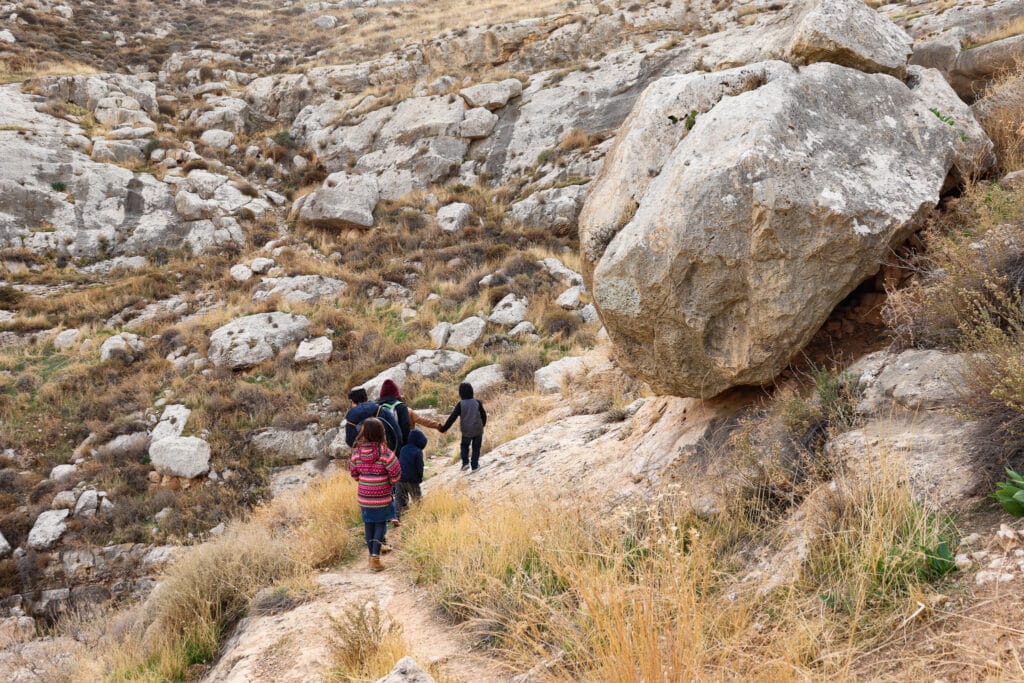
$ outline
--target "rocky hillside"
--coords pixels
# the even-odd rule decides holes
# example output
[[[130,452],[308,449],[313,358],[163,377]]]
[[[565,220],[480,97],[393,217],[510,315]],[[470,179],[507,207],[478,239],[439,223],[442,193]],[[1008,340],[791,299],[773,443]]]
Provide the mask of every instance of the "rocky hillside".
[[[1004,466],[1020,463],[1021,229],[1024,224],[1024,4],[1014,0],[865,3],[860,0],[474,3],[349,0],[342,2],[27,2],[0,3],[0,557],[0,614],[12,670],[32,658],[44,629],[76,634],[75,615],[141,603],[163,574],[236,536],[226,524],[337,470],[347,389],[395,380],[416,410],[447,412],[461,380],[473,382],[490,413],[484,470],[469,481],[447,463],[455,434],[432,436],[429,491],[491,503],[537,493],[569,508],[581,494],[609,518],[629,517],[636,501],[670,494],[676,513],[712,521],[742,509],[756,527],[728,571],[769,592],[806,568],[815,531],[804,523],[842,480],[879,470],[879,454],[899,453],[914,501],[930,514],[993,515],[985,499]],[[596,675],[564,653],[538,677]],[[210,663],[237,614],[215,623],[216,638],[187,664]],[[977,583],[1017,580],[1018,570],[999,565]],[[225,657],[213,679],[244,678]],[[573,471],[571,488],[550,484]]]

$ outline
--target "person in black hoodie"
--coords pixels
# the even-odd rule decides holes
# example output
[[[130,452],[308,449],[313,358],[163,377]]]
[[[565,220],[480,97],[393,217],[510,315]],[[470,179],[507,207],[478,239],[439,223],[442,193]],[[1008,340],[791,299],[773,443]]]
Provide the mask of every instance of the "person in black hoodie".
[[[400,451],[399,458],[401,469],[401,478],[396,487],[396,498],[399,514],[409,505],[410,500],[419,501],[422,495],[420,485],[423,481],[424,463],[424,450],[427,445],[427,439],[424,433],[418,429],[412,429],[409,434],[409,440]]]
[[[460,424],[461,437],[460,450],[462,465],[461,469],[465,470],[470,467],[474,473],[478,468],[484,428],[488,419],[482,402],[474,398],[474,392],[471,384],[464,382],[459,387],[459,395],[461,400],[457,403],[446,422],[440,431],[444,433],[452,426],[458,417]],[[472,459],[468,456],[472,449]]]

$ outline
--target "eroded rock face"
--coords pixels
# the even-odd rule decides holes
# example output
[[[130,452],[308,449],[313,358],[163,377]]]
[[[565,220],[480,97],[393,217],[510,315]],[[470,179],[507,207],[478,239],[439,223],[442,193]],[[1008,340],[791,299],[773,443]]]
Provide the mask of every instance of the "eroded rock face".
[[[877,268],[888,248],[904,239],[933,205],[957,156],[958,135],[900,80],[821,62],[796,71],[781,63],[764,63],[720,74],[680,76],[656,82],[644,93],[624,127],[582,212],[580,230],[595,302],[623,364],[662,392],[708,398],[733,386],[770,382],[819,328],[836,304]]]

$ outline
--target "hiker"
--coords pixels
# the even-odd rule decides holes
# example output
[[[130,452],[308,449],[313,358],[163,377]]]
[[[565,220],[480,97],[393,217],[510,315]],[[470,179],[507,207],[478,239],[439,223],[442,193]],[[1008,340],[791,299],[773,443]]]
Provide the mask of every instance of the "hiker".
[[[421,426],[429,428],[439,432],[442,426],[441,422],[430,418],[425,415],[410,408],[409,410],[410,424],[412,428],[417,428]]]
[[[353,406],[346,414],[345,439],[347,445],[353,448],[362,423],[368,418],[373,417],[380,419],[384,427],[388,447],[393,452],[397,452],[401,445],[401,430],[393,412],[389,408],[370,401],[364,388],[356,387],[349,392],[348,397]]]
[[[401,445],[408,443],[410,428],[411,430],[409,410],[401,396],[398,385],[392,379],[388,379],[383,382],[380,391],[379,399],[375,402],[379,405],[386,407],[394,413],[401,435]]]
[[[356,439],[349,466],[350,474],[358,483],[357,494],[365,529],[365,537],[369,554],[369,567],[374,571],[382,571],[384,567],[380,559],[389,520],[397,524],[392,488],[401,478],[400,464],[394,453],[387,446],[384,424],[379,418],[371,417],[364,420]]]
[[[460,400],[456,405],[440,431],[445,434],[459,417],[461,436],[460,451],[463,471],[471,466],[474,473],[479,467],[479,461],[483,432],[487,419],[486,413],[482,402],[473,397],[474,392],[471,384],[464,382],[459,387]],[[468,456],[472,447],[472,461]]]
[[[402,448],[399,454],[399,459],[401,467],[401,477],[396,487],[396,503],[399,516],[410,503],[410,498],[414,501],[419,501],[422,496],[420,486],[423,480],[424,464],[424,451],[428,442],[425,434],[420,429],[412,429],[409,440]]]

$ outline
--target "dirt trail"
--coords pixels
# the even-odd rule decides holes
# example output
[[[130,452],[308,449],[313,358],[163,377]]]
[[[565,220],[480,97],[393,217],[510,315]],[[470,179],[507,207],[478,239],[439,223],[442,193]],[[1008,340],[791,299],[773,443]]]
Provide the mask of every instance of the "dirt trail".
[[[328,680],[330,668],[331,617],[339,618],[353,605],[375,602],[400,626],[411,656],[424,668],[436,665],[443,674],[445,681],[469,683],[509,680],[496,664],[472,652],[470,640],[456,628],[446,623],[435,613],[431,602],[423,592],[409,583],[401,572],[393,568],[377,574],[369,570],[363,559],[315,578],[319,589],[313,600],[282,613],[246,618],[224,647],[224,654],[206,678],[209,683],[242,683],[268,681],[279,683],[302,683]]]

